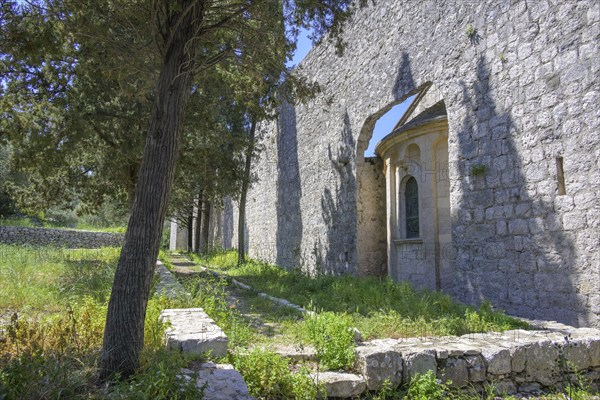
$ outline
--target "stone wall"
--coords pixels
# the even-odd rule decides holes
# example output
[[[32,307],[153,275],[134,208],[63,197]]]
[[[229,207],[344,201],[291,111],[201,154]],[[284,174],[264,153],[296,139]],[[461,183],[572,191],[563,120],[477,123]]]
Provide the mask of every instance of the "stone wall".
[[[117,233],[97,232],[89,231],[60,229],[0,226],[0,243],[7,244],[41,246],[51,246],[69,248],[95,248],[121,246],[125,234]]]
[[[370,139],[375,121],[389,109],[432,82],[437,96],[445,101],[449,125],[449,170],[452,223],[452,248],[449,271],[441,277],[442,290],[465,302],[477,303],[484,299],[519,316],[555,319],[574,325],[598,325],[600,320],[600,258],[599,245],[600,211],[600,147],[599,88],[600,4],[592,0],[481,1],[467,2],[458,0],[411,2],[398,0],[377,2],[357,11],[345,30],[346,48],[343,57],[336,56],[333,44],[327,41],[312,50],[297,72],[320,84],[322,92],[307,104],[283,107],[279,120],[260,127],[264,149],[253,170],[260,179],[249,194],[247,223],[251,255],[290,268],[299,266],[309,271],[352,273],[378,268],[360,254],[369,226],[358,223],[359,182],[364,176],[363,150]],[[563,159],[566,194],[557,191],[557,160]],[[474,177],[470,174],[472,166],[484,166],[485,173]]]
[[[486,386],[492,386],[498,394],[537,394],[564,388],[569,383],[577,383],[577,375],[584,377],[597,389],[600,382],[600,332],[595,329],[570,329],[563,331],[530,331],[518,330],[498,333],[473,334],[457,337],[420,339],[416,338],[395,340],[391,339],[374,340],[357,347],[356,372],[365,379],[368,390],[379,390],[386,379],[393,385],[407,384],[414,375],[432,371],[444,382],[451,380],[454,387],[483,391]]]

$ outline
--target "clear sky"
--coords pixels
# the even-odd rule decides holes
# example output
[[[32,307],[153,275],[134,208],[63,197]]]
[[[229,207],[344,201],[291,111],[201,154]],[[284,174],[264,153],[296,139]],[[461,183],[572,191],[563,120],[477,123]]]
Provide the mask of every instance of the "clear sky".
[[[375,126],[372,138],[364,155],[366,157],[370,157],[374,156],[374,149],[378,142],[384,137],[389,134],[396,124],[400,119],[412,101],[411,97],[404,102],[395,106],[378,120]],[[292,60],[287,63],[288,67],[292,67],[295,66],[301,62],[312,48],[312,42],[308,37],[309,33],[308,31],[302,30],[299,36],[298,41],[297,48]]]

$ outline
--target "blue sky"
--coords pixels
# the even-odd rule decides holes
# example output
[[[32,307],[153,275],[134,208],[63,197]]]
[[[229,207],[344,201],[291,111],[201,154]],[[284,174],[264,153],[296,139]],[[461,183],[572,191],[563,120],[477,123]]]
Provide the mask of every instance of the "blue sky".
[[[409,100],[395,106],[378,120],[375,126],[372,138],[364,155],[368,157],[374,156],[374,149],[378,142],[385,136],[389,134],[409,106],[411,98],[407,99]],[[309,32],[303,29],[299,35],[297,48],[291,61],[288,62],[288,67],[295,66],[303,60],[312,47],[312,41],[308,38]]]

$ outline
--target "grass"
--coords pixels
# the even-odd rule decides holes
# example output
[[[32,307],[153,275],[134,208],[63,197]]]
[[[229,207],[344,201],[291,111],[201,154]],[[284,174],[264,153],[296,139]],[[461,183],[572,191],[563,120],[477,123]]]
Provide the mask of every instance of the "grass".
[[[8,226],[29,227],[33,228],[37,227],[50,228],[76,230],[83,230],[100,232],[119,233],[125,233],[126,229],[126,226],[109,226],[111,227],[98,226],[83,222],[78,222],[74,224],[67,225],[48,219],[44,219],[36,217],[26,217],[18,217],[0,218],[0,226]]]
[[[165,349],[163,343],[165,325],[160,322],[158,317],[162,309],[197,305],[197,299],[171,299],[153,296],[149,301],[145,324],[145,346],[142,354],[140,370],[128,380],[110,385],[97,385],[96,377],[108,300],[119,252],[115,247],[96,250],[72,250],[0,245],[0,366],[0,399],[44,398],[95,399],[114,399],[145,398],[168,399],[201,398],[201,392],[193,382],[186,382],[177,376],[181,367],[188,366],[191,361],[178,352]]]
[[[256,290],[285,299],[309,309],[349,315],[365,339],[389,337],[394,338],[420,336],[461,335],[475,332],[498,331],[520,328],[527,328],[527,324],[521,321],[507,316],[503,312],[494,311],[489,303],[485,303],[479,308],[464,305],[454,301],[447,295],[441,293],[414,289],[408,283],[399,283],[387,278],[358,278],[346,275],[342,276],[321,275],[310,278],[298,270],[287,271],[272,265],[254,261],[250,261],[237,268],[235,252],[220,252],[202,258],[193,253],[192,258],[197,262],[246,283]]]
[[[287,288],[280,282],[263,282],[265,286],[281,287],[281,293],[295,293],[297,298],[332,308],[305,318],[296,311],[282,307],[274,307],[270,301],[257,296],[256,292],[232,289],[227,280],[206,274],[181,278],[182,283],[190,295],[177,299],[153,296],[149,301],[145,324],[145,345],[139,371],[128,380],[108,385],[98,385],[96,379],[108,298],[120,250],[111,248],[96,250],[72,250],[0,245],[0,326],[0,399],[41,398],[100,399],[193,399],[202,397],[202,389],[196,387],[194,379],[187,381],[179,376],[181,367],[189,368],[199,360],[183,356],[178,352],[165,349],[163,344],[165,325],[159,322],[160,311],[166,308],[202,307],[228,335],[232,352],[223,361],[234,364],[242,373],[252,394],[258,398],[284,398],[311,399],[324,397],[323,386],[314,383],[308,374],[316,368],[347,369],[353,362],[353,344],[350,329],[362,315],[383,300],[376,299],[353,311],[318,296],[308,296],[302,292],[315,285],[324,290],[335,290],[343,295],[343,289],[325,277],[313,279],[272,270],[270,266],[252,263],[248,267],[268,271],[262,278],[283,275],[283,281],[289,280],[297,283],[297,289]],[[399,392],[393,388],[376,394],[366,394],[368,399],[401,398],[409,393],[412,399],[423,394],[443,392],[446,399],[474,399],[482,396],[448,392],[445,386],[438,388],[435,380],[427,379]],[[318,365],[308,363],[295,364],[269,350],[281,339],[314,346],[320,359]],[[253,323],[252,313],[260,314],[263,323],[278,325],[277,332],[263,332]],[[364,295],[371,293],[363,282],[347,281],[345,276],[340,282],[355,285],[351,291]],[[392,282],[371,283],[381,290],[382,285],[397,285]],[[385,289],[392,293],[405,293],[406,289]],[[490,320],[479,310],[475,315],[482,320]],[[239,269],[223,265],[222,270],[232,272]],[[346,304],[354,304],[354,299],[348,297]],[[581,398],[586,398],[587,392],[580,390]],[[225,254],[224,259],[231,259],[231,255]]]

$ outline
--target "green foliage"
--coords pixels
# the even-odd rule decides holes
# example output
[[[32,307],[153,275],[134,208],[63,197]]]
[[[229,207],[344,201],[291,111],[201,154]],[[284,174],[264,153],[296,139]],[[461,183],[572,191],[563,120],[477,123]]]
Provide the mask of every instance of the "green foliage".
[[[108,298],[120,249],[110,248],[95,250],[74,250],[0,245],[0,256],[3,260],[0,269],[0,309],[9,310],[9,321],[2,327],[0,345],[0,398],[13,399],[61,398],[160,399],[201,399],[201,392],[194,384],[178,378],[180,368],[189,362],[178,353],[164,349],[164,332],[167,326],[159,321],[161,309],[196,305],[193,299],[174,299],[153,296],[148,303],[145,325],[145,350],[142,357],[140,370],[129,380],[110,387],[96,386],[97,363],[104,329]]]
[[[3,261],[0,265],[0,307],[24,311],[57,311],[63,309],[71,302],[76,302],[86,297],[91,297],[103,303],[108,298],[116,264],[120,250],[116,248],[88,249],[60,249],[49,247],[40,247],[36,248],[19,246],[0,245],[0,256]]]
[[[110,399],[136,399],[143,400],[147,399],[168,400],[194,400],[203,398],[204,388],[196,386],[195,376],[191,376],[187,380],[180,370],[187,365],[188,361],[176,352],[166,349],[162,349],[151,352],[147,352],[142,355],[142,369],[130,379],[116,384],[110,395]]]
[[[469,24],[465,29],[465,33],[468,38],[471,39],[475,36],[477,31],[476,31],[475,27],[471,24]]]
[[[429,371],[424,374],[416,374],[411,380],[405,396],[406,400],[443,400],[448,398],[448,386],[437,379],[436,375],[433,371]]]
[[[483,164],[473,164],[475,165],[471,165],[470,172],[471,176],[484,176],[487,172],[487,166]]]
[[[353,365],[355,359],[354,346],[353,321],[346,313],[338,314],[331,312],[316,312],[308,315],[305,319],[304,325],[310,342],[315,348],[319,361],[322,367],[327,370],[348,369]]]
[[[196,277],[183,282],[185,290],[190,293],[195,304],[206,312],[228,336],[229,342],[232,346],[240,346],[249,344],[254,337],[253,331],[249,324],[240,314],[235,308],[228,303],[225,289],[227,282],[222,279],[215,278],[211,276],[202,278]]]
[[[317,398],[319,393],[324,393],[323,387],[316,384],[309,376],[309,371],[305,368],[300,368],[297,372],[293,373],[289,370],[288,362],[282,357],[268,350],[256,348],[247,353],[233,355],[233,361],[234,367],[241,372],[248,386],[249,391],[251,395],[261,398],[280,398],[313,399]]]

